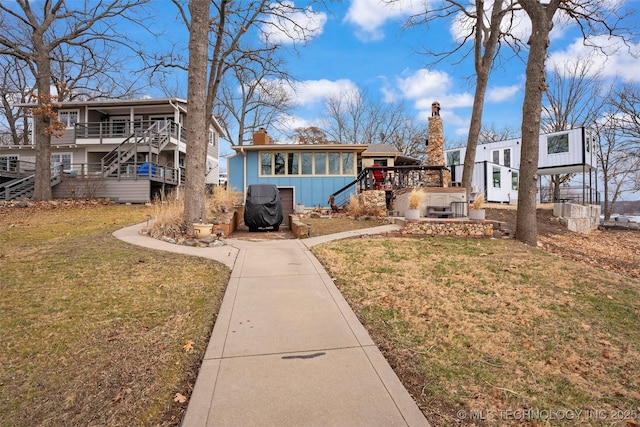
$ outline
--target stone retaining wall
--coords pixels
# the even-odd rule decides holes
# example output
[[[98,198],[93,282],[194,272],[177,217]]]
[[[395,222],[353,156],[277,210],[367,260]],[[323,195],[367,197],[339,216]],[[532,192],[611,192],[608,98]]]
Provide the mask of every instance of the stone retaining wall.
[[[471,237],[477,238],[488,237],[493,237],[494,229],[494,223],[486,221],[408,221],[400,231],[402,235],[429,236]]]
[[[357,196],[361,205],[363,206],[365,215],[380,216],[386,216],[387,212],[386,207],[386,194],[384,190],[369,190],[359,193]]]
[[[297,238],[306,238],[310,237],[309,234],[309,228],[307,224],[303,222],[299,219],[298,215],[292,214],[289,217],[289,221],[290,229],[293,235]]]

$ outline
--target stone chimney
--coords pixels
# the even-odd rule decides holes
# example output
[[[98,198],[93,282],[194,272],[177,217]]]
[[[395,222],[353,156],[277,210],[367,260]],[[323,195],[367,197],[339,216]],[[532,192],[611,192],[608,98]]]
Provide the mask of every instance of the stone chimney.
[[[428,136],[427,155],[426,166],[445,166],[444,147],[444,140],[443,123],[440,114],[440,103],[435,100],[432,104],[432,115],[428,120]],[[425,185],[430,186],[439,185],[440,181],[439,171],[429,171],[425,176]],[[451,180],[450,172],[443,171],[443,186],[447,187]]]
[[[269,136],[264,128],[260,128],[257,132],[254,132],[253,137],[253,144],[256,145],[263,145],[270,144],[270,140]]]

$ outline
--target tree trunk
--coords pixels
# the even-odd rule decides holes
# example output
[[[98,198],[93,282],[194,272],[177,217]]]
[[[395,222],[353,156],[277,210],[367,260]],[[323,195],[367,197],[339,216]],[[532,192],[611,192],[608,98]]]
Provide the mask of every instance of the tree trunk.
[[[45,48],[41,28],[34,31],[33,39],[36,56],[35,60],[37,69],[36,84],[38,94],[36,112],[34,115],[34,136],[36,151],[36,165],[34,193],[32,199],[38,201],[52,200],[51,177],[51,148],[50,144],[51,132],[51,117],[44,112],[50,111],[51,95],[50,97],[51,74],[49,56],[49,51]]]
[[[205,204],[205,172],[208,136],[208,122],[207,117],[211,114],[206,112],[207,90],[208,36],[209,26],[209,0],[190,0],[189,6],[191,17],[189,45],[188,100],[188,113],[186,123],[186,152],[185,159],[186,175],[184,213],[183,217],[189,232],[193,234],[193,223],[197,222],[206,221]]]
[[[536,0],[523,0],[521,4],[527,13],[532,23],[532,30],[529,42],[530,47],[526,70],[526,79],[522,118],[522,140],[520,166],[520,175],[515,239],[531,246],[537,246],[537,238],[538,234],[536,205],[537,183],[538,178],[537,174],[539,155],[539,139],[543,92],[546,90],[545,75],[545,59],[549,44],[549,34],[553,26],[552,19],[557,6],[557,2],[553,2],[547,5],[541,4]]]
[[[561,179],[560,175],[552,175],[550,180],[552,185],[552,201],[554,202],[558,202],[560,197],[560,185]]]
[[[483,108],[488,79],[488,66],[477,71],[477,76],[476,87],[469,131],[465,155],[463,170],[462,185],[465,188],[468,198],[471,192],[471,188],[476,157],[477,145],[481,129],[482,123]]]
[[[476,24],[474,42],[474,63],[476,74],[476,86],[474,100],[463,169],[462,185],[466,189],[467,197],[470,197],[478,141],[482,125],[483,109],[489,75],[494,59],[495,53],[501,34],[500,28],[505,11],[503,9],[504,0],[495,0],[492,8],[491,19],[488,25],[489,34],[488,38],[484,12],[484,0],[475,0],[476,10]]]
[[[608,178],[606,173],[604,173],[603,176],[603,185],[604,201],[603,212],[604,216],[604,220],[606,221],[610,220],[611,214],[612,214],[609,201],[608,186]]]

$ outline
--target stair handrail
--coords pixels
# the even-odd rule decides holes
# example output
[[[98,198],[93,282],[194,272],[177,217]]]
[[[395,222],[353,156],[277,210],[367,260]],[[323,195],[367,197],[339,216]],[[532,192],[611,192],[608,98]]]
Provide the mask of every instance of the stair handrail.
[[[151,148],[153,144],[154,139],[151,134],[162,136],[162,132],[166,133],[166,130],[169,124],[165,123],[164,128],[155,130],[160,126],[160,122],[156,121],[140,132],[134,132],[126,138],[115,148],[110,152],[101,158],[101,169],[105,175],[112,172],[112,171],[107,172],[107,169],[112,167],[115,162],[119,163],[126,160],[120,159],[120,154],[123,153],[120,149],[126,145],[131,145],[127,151],[124,151],[124,154],[134,156],[131,152],[135,150],[138,144],[143,142],[148,144]],[[154,147],[160,149],[160,144],[158,141]]]

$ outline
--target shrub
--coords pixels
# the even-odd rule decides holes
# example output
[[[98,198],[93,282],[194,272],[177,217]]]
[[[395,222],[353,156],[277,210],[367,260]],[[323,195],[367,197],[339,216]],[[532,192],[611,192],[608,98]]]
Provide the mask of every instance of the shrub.
[[[185,233],[187,229],[186,225],[183,221],[184,201],[182,197],[177,198],[173,195],[170,195],[163,201],[156,197],[153,204],[153,215],[154,221],[149,227],[148,232],[151,237],[157,238],[165,236],[175,238]]]
[[[208,221],[212,221],[222,213],[232,212],[238,204],[242,203],[243,197],[241,193],[231,190],[221,186],[215,186],[211,194],[207,194],[205,203],[206,207],[206,213]]]
[[[484,201],[484,197],[482,194],[478,194],[471,203],[471,209],[477,210],[481,209],[482,205],[482,204]]]
[[[418,209],[421,201],[423,197],[423,191],[417,188],[413,188],[409,196],[408,205],[409,203],[409,209]]]
[[[186,233],[187,229],[187,224],[183,222],[184,204],[184,199],[181,197],[176,198],[173,194],[166,197],[164,201],[157,198],[154,199],[154,210],[153,214],[154,222],[148,227],[148,234],[153,238],[166,237],[176,238]],[[205,199],[205,207],[206,217],[203,221],[209,223],[228,223],[233,214],[235,206],[242,202],[242,194],[225,188],[216,186],[211,193],[206,194]]]
[[[365,207],[360,198],[357,194],[352,194],[349,199],[349,201],[345,209],[349,216],[357,218],[365,214]]]

